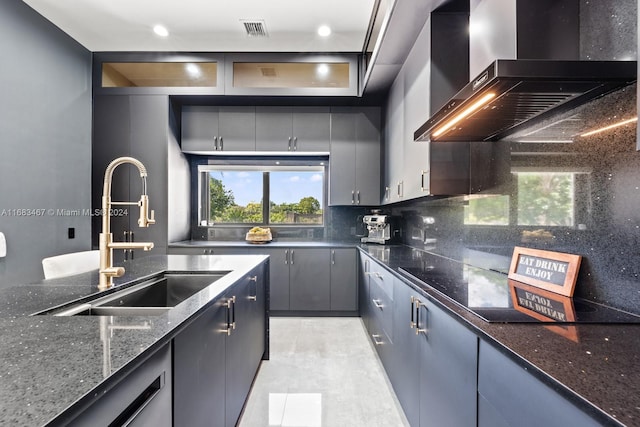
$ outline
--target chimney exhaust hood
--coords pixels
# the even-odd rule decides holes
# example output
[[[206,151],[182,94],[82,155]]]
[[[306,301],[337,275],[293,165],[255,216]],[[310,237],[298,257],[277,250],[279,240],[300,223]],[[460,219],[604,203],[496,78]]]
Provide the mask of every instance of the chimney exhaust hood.
[[[569,110],[614,90],[632,83],[637,80],[637,61],[602,61],[546,60],[531,59],[527,60],[497,60],[466,85],[420,127],[414,134],[415,141],[488,141],[501,139],[528,125],[547,118],[552,114]]]

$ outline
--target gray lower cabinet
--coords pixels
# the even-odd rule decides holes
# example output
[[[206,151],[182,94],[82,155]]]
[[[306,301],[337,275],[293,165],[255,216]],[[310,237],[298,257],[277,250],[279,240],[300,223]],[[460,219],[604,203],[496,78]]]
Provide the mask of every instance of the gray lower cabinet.
[[[255,123],[256,135],[256,151],[274,151],[287,152],[291,151],[316,152],[329,152],[331,127],[330,122],[330,111],[328,107],[293,107],[265,106],[256,108],[256,119]]]
[[[538,379],[493,346],[481,339],[479,349],[478,380],[478,427],[504,427],[517,425],[522,427],[553,426],[599,426],[603,424],[597,422],[551,388]]]
[[[172,425],[172,381],[171,358],[171,345],[167,344],[158,350],[138,367],[110,390],[101,396],[99,400],[70,421],[63,425],[76,426],[96,426],[99,420],[99,425],[136,426],[164,426],[168,427]]]
[[[362,255],[359,256],[358,283],[358,294],[359,314],[367,330],[369,329],[370,318],[372,313],[369,302],[370,300],[370,294],[369,290],[370,286],[369,280],[370,266],[373,261],[369,257]]]
[[[476,335],[444,311],[413,290],[410,286],[390,273],[380,265],[363,254],[365,275],[368,279],[369,303],[365,314],[368,318],[367,327],[371,338],[408,420],[412,426],[476,426],[477,358],[478,339]]]
[[[234,426],[237,422],[266,349],[265,332],[266,312],[264,264],[255,269],[240,282],[231,288],[200,316],[174,338],[174,413],[173,426]]]
[[[428,301],[419,299],[415,304],[417,313],[416,326],[418,330],[420,367],[420,426],[424,427],[436,425],[446,427],[476,426],[477,398],[477,363],[478,339],[476,335],[444,311]]]
[[[335,311],[356,311],[358,308],[357,291],[357,252],[353,249],[345,249],[337,248],[330,250],[331,273],[330,286],[330,310]]]
[[[183,151],[188,152],[246,151],[255,151],[255,107],[249,106],[183,106],[182,111],[182,123],[181,146]]]
[[[305,248],[301,249],[295,248],[289,250],[290,300],[290,310],[297,311],[327,311],[331,309],[331,305],[330,288],[331,284],[330,253],[329,249],[311,249]]]
[[[331,136],[329,190],[329,205],[380,205],[380,162],[381,154],[380,131],[380,109],[375,107],[363,108],[343,108],[332,108],[331,121]]]
[[[250,249],[249,253],[256,252],[270,256],[270,310],[275,312],[298,311],[344,311],[354,312],[358,311],[357,288],[357,250],[350,248],[297,248],[260,248]]]
[[[225,420],[226,372],[225,368],[228,319],[227,295],[217,301],[204,313],[174,338],[174,425],[195,426],[225,426]]]

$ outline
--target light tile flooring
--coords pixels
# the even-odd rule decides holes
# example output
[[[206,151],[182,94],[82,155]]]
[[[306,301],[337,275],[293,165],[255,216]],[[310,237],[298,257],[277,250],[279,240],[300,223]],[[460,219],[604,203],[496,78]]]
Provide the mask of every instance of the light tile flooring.
[[[303,427],[397,427],[408,425],[373,348],[369,342],[360,318],[271,318],[271,352],[269,361],[263,361],[251,392],[243,415],[239,427],[265,427],[270,426]]]

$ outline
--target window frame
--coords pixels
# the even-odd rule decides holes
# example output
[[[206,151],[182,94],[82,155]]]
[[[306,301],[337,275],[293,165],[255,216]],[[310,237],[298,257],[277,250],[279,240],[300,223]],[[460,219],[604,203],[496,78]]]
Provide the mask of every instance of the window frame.
[[[263,159],[254,161],[246,160],[233,161],[212,159],[203,164],[198,164],[195,169],[198,190],[196,200],[196,218],[197,226],[201,228],[234,228],[252,226],[260,226],[276,228],[324,228],[327,220],[328,196],[328,171],[329,163],[327,158],[292,159],[286,158],[284,159]],[[263,171],[263,187],[262,222],[215,223],[202,218],[205,212],[209,212],[208,181],[206,186],[203,177],[203,173],[215,170],[246,171]],[[276,171],[297,171],[321,171],[323,175],[322,184],[322,196],[320,201],[322,213],[322,223],[318,224],[296,223],[270,223],[270,208],[271,194],[269,172]],[[206,198],[206,203],[202,201]]]

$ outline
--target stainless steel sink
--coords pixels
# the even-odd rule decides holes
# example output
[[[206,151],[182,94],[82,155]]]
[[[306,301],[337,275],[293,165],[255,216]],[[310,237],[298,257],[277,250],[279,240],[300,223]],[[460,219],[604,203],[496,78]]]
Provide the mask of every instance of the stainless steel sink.
[[[43,312],[36,314],[49,314],[57,316],[91,315],[118,316],[159,315],[169,310],[224,276],[230,272],[217,272],[202,274],[186,274],[166,273],[149,280],[94,300]]]

